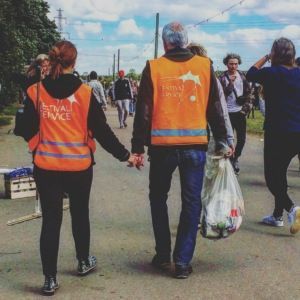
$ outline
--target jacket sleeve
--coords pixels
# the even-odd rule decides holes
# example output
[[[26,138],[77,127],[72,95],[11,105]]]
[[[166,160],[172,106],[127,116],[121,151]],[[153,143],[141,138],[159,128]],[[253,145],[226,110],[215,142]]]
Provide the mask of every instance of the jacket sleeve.
[[[24,128],[24,134],[23,136],[24,140],[28,142],[31,138],[37,134],[39,130],[39,118],[33,102],[30,98],[31,97],[27,96],[24,102],[24,118],[26,126],[26,128]]]
[[[264,84],[265,82],[270,80],[274,75],[272,72],[272,67],[264,67],[260,69],[259,69],[254,66],[252,66],[248,71],[246,75],[246,79],[250,82],[256,82],[254,83]],[[273,75],[271,76],[270,76],[271,74]]]
[[[251,86],[249,82],[248,80],[247,82],[246,76],[242,73],[240,73],[240,75],[243,81],[243,96],[246,97],[247,100],[246,101],[243,105],[241,111],[243,113],[246,115],[250,112],[253,106],[253,101],[254,99],[251,93]]]
[[[225,147],[226,143],[226,134],[227,136],[226,130],[224,116],[219,94],[218,86],[216,77],[215,77],[213,68],[211,65],[211,73],[210,90],[207,109],[207,119],[211,129],[216,142],[216,150],[220,150],[221,148]]]
[[[99,81],[99,93],[101,101],[101,103],[105,106],[107,106],[107,103],[103,87],[101,83]]]
[[[116,89],[116,82],[114,82],[111,89],[112,99],[114,101],[118,100],[116,98],[115,87]]]
[[[153,84],[151,78],[151,71],[149,62],[148,61],[143,71],[140,84],[137,98],[135,118],[134,119],[132,143],[132,153],[144,153],[144,145],[150,145],[150,137],[152,116],[153,104]]]
[[[246,78],[246,77],[242,72],[241,75],[243,82],[243,95],[249,97],[251,93],[251,86],[249,82]]]
[[[133,99],[133,96],[132,87],[129,79],[128,82],[128,92],[130,96],[130,99]]]
[[[220,100],[223,112],[225,125],[227,134],[227,144],[230,146],[234,144],[234,136],[232,127],[229,116],[227,105],[223,90],[222,86],[219,80],[217,79],[218,88]]]
[[[220,81],[221,85],[222,85],[225,96],[226,97],[230,95],[233,91],[234,90],[234,86],[232,82],[229,82],[227,85],[226,78],[226,74],[228,74],[224,72],[220,78],[219,77]]]
[[[92,133],[92,135],[106,151],[112,154],[113,156],[121,161],[125,161],[129,159],[130,154],[128,150],[120,142],[111,129],[107,122],[106,117],[100,105],[92,93],[91,100],[88,115],[88,128]]]

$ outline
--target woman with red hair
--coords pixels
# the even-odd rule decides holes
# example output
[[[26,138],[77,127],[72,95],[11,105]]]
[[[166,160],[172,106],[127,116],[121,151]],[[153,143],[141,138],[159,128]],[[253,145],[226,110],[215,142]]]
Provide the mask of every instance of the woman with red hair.
[[[99,103],[96,99],[90,87],[82,83],[80,79],[73,75],[73,71],[77,56],[77,51],[74,45],[68,41],[60,41],[50,50],[49,59],[51,66],[50,74],[39,83],[29,87],[27,91],[28,96],[25,106],[25,114],[28,119],[28,125],[26,139],[33,154],[34,175],[40,197],[43,217],[40,241],[40,250],[45,282],[41,292],[47,295],[53,295],[58,286],[56,279],[60,229],[62,220],[63,193],[68,193],[70,201],[70,210],[72,222],[72,229],[78,262],[77,275],[86,275],[96,267],[96,258],[89,253],[90,241],[89,198],[93,174],[95,143],[94,138],[98,141],[104,149],[121,161],[128,161],[131,165],[135,165],[135,160],[116,137],[107,123],[105,115]]]

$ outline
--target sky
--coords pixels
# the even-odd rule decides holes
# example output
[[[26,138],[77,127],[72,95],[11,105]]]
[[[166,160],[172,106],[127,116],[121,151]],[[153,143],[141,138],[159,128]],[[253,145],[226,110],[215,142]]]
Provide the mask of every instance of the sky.
[[[239,53],[242,59],[241,70],[246,70],[261,57],[270,52],[274,39],[281,37],[291,38],[300,57],[300,21],[299,17],[300,5],[300,0],[189,0],[181,1],[154,0],[150,1],[142,0],[49,0],[50,12],[48,17],[58,23],[58,10],[62,9],[62,23],[63,37],[73,42],[76,46],[79,52],[76,68],[80,74],[94,70],[100,75],[112,75],[113,55],[117,55],[120,48],[120,68],[127,72],[132,68],[138,73],[142,72],[147,60],[154,58],[154,45],[156,14],[159,13],[159,41],[158,56],[164,55],[161,37],[161,32],[164,25],[173,21],[178,21],[185,25],[188,31],[189,42],[201,43],[208,50],[208,54],[213,61],[215,70],[224,70],[223,59],[228,52]]]

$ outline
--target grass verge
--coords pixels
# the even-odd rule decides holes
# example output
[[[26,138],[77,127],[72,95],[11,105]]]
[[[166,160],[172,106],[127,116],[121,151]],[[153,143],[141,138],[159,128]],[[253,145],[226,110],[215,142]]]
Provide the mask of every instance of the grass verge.
[[[10,116],[0,115],[0,126],[3,126],[11,124],[11,122],[13,118],[13,117]]]
[[[251,115],[249,119],[247,119],[247,132],[250,133],[259,135],[263,135],[264,132],[263,129],[264,118],[260,112],[261,111],[255,111],[255,118],[253,119]]]

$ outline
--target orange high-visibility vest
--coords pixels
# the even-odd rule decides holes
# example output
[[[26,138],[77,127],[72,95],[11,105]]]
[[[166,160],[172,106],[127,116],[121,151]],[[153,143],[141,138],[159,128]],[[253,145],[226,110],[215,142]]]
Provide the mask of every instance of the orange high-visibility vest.
[[[78,90],[69,97],[62,99],[56,99],[49,95],[41,82],[40,87],[40,96],[37,106],[37,84],[30,86],[27,91],[28,95],[34,103],[35,108],[39,110],[39,118],[40,122],[39,131],[28,143],[30,150],[34,152],[34,164],[40,168],[48,170],[67,171],[79,171],[84,170],[90,167],[92,162],[91,154],[96,148],[95,143],[87,126],[87,120],[90,103],[91,93],[91,88],[86,85],[82,84]]]
[[[189,60],[182,62],[175,62],[163,57],[150,61],[150,68],[154,92],[151,135],[151,144],[156,145],[177,145],[204,144],[208,144],[207,133],[207,125],[206,112],[210,89],[211,67],[210,59],[197,56],[195,56]]]

